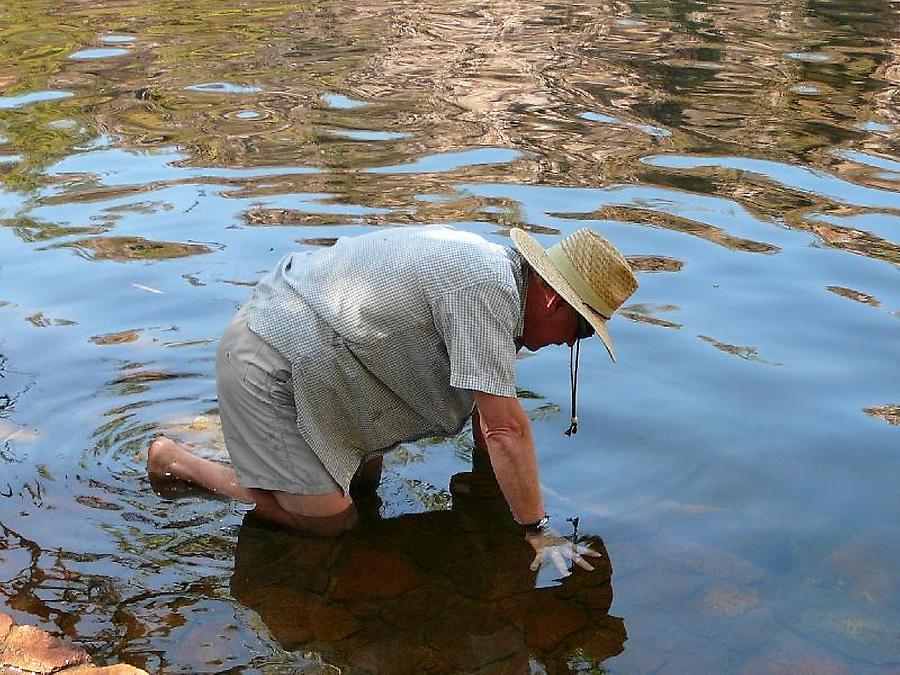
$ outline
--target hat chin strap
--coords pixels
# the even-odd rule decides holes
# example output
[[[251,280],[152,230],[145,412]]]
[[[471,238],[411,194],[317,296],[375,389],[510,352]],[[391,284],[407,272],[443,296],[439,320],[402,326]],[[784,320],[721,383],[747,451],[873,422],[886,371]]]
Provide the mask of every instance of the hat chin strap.
[[[578,433],[578,421],[576,408],[577,400],[577,388],[578,370],[580,354],[580,339],[576,339],[574,343],[570,348],[570,374],[571,396],[571,415],[569,428],[564,432],[566,436],[571,436]]]

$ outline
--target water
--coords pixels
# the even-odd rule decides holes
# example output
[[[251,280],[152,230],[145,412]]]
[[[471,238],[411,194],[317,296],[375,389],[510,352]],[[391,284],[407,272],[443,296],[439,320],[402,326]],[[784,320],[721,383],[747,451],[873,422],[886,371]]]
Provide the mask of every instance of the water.
[[[895,483],[900,471],[900,200],[898,7],[888,1],[562,4],[380,3],[275,5],[259,2],[103,4],[35,0],[6,6],[0,16],[0,504],[0,605],[15,616],[79,640],[100,660],[122,659],[155,672],[289,672],[319,660],[353,672],[542,672],[895,672],[900,665],[900,507]],[[604,232],[640,269],[640,288],[610,325],[621,359],[612,367],[598,342],[583,349],[578,437],[567,439],[567,349],[549,349],[519,363],[519,386],[534,423],[545,495],[556,526],[587,536],[608,554],[598,572],[561,579],[527,572],[528,547],[506,530],[504,506],[472,466],[468,437],[404,447],[390,457],[378,499],[367,505],[368,526],[334,543],[261,529],[240,505],[191,493],[155,493],[144,474],[144,448],[162,430],[221,458],[213,372],[215,340],[251,285],[282,253],[383,227],[445,222],[507,243],[507,227],[527,227],[547,245],[586,224]]]

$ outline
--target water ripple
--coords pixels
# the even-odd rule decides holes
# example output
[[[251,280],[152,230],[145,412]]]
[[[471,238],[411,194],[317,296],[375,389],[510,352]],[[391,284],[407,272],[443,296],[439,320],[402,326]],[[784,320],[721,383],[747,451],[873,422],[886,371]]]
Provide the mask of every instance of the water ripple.
[[[82,60],[89,60],[111,58],[128,54],[130,50],[122,48],[92,48],[76,51],[69,55],[69,59]]]
[[[671,132],[663,128],[651,125],[626,121],[613,116],[599,113],[589,112],[585,112],[579,116],[585,119],[602,123],[621,126],[637,130],[654,137],[667,138],[672,136]]]
[[[384,174],[433,173],[449,172],[462,168],[472,166],[511,163],[524,156],[520,152],[506,148],[486,147],[460,152],[448,152],[431,155],[410,163],[397,165],[365,169],[366,173]]]
[[[239,94],[249,94],[262,92],[263,88],[258,86],[237,84],[228,82],[211,82],[185,86],[184,90],[206,93]]]
[[[309,167],[267,167],[241,168],[207,167],[202,168],[179,165],[190,157],[174,148],[162,148],[144,152],[114,148],[110,148],[70,155],[47,169],[48,176],[93,176],[104,186],[130,186],[210,179],[244,180],[253,178],[318,173],[317,169]]]
[[[331,93],[325,93],[319,97],[328,107],[336,109],[353,109],[362,108],[371,105],[370,103],[348,97],[343,95]]]
[[[691,170],[703,168],[727,169],[757,174],[791,189],[824,197],[834,202],[872,208],[900,209],[900,194],[892,191],[866,187],[840,179],[824,171],[775,161],[737,157],[705,157],[668,154],[644,157],[641,161],[649,165],[680,170]]]
[[[9,96],[0,96],[0,109],[17,109],[35,103],[64,99],[74,96],[73,92],[63,91],[41,91]]]

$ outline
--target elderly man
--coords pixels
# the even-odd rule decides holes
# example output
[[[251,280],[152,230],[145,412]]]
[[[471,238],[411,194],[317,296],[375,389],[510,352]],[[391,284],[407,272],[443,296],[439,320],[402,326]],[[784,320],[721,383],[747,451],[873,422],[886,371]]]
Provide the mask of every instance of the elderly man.
[[[212,491],[254,505],[259,516],[308,533],[333,536],[353,526],[357,518],[350,483],[379,480],[381,454],[403,442],[458,433],[471,415],[476,446],[486,451],[505,500],[539,557],[550,552],[558,566],[561,554],[586,567],[587,548],[568,545],[548,527],[539,484],[534,442],[527,416],[516,397],[515,358],[520,346],[535,351],[547,345],[566,344],[573,348],[571,433],[577,430],[575,410],[578,340],[597,332],[614,360],[615,355],[604,323],[638,286],[626,261],[611,244],[589,228],[581,229],[546,251],[522,229],[510,232],[515,248],[504,247],[467,232],[434,226],[381,230],[357,237],[339,239],[333,247],[285,256],[259,284],[223,334],[217,354],[216,371],[222,426],[233,469],[194,455],[170,439],[160,437],[149,446],[148,472],[190,481]]]

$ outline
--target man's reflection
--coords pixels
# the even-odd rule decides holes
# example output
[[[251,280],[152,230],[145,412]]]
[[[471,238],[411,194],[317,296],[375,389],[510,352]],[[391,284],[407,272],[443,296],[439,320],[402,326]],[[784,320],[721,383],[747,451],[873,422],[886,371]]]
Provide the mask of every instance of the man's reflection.
[[[267,529],[249,517],[239,532],[231,591],[235,598],[258,613],[284,648],[320,652],[325,661],[346,669],[391,673],[473,671],[502,673],[567,670],[572,662],[598,663],[622,651],[626,635],[622,619],[607,614],[612,601],[611,567],[601,540],[592,537],[587,542],[604,557],[592,559],[596,569],[592,573],[576,568],[556,586],[535,589],[536,573],[528,568],[535,551],[523,539],[490,472],[478,468],[473,471],[452,476],[453,509],[380,520],[377,516],[377,498],[372,494],[359,497],[368,524],[337,539],[304,538],[294,533]]]

